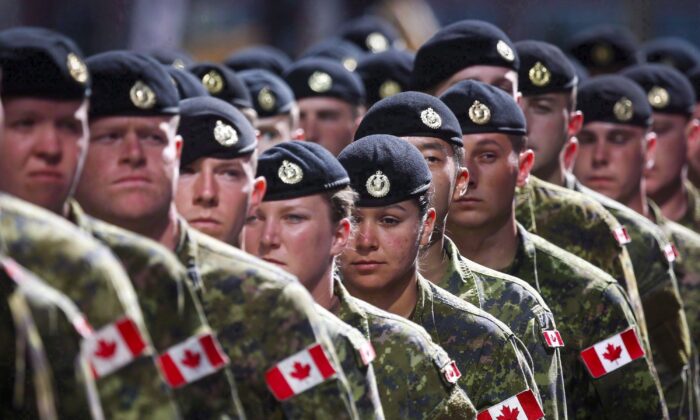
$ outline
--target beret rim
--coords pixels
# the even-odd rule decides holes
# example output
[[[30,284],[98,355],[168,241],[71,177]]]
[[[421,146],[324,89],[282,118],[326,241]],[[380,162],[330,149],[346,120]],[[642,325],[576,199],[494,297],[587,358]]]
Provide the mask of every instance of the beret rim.
[[[272,201],[278,201],[309,196],[313,195],[341,189],[350,185],[350,180],[348,176],[330,183],[328,183],[321,185],[317,184],[311,185],[301,189],[296,189],[290,188],[284,191],[274,192],[271,194],[266,193],[263,199],[263,202]]]

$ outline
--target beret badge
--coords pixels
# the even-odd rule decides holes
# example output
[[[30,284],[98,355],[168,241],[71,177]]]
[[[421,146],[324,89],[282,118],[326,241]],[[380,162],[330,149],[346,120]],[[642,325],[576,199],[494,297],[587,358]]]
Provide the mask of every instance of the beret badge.
[[[366,188],[368,193],[372,196],[376,198],[380,198],[384,197],[389,193],[390,189],[390,182],[387,176],[380,171],[377,172],[369,177],[366,182]]]
[[[324,72],[318,71],[313,72],[308,80],[308,84],[310,89],[317,93],[322,93],[327,91],[331,89],[333,81],[330,75]]]
[[[234,128],[228,124],[224,124],[221,120],[217,120],[214,130],[214,137],[217,142],[226,147],[230,147],[236,144],[239,140],[238,135]]]
[[[509,45],[504,41],[503,40],[499,40],[496,46],[496,48],[499,54],[506,60],[511,62],[514,61],[515,57],[513,51]]]
[[[295,163],[284,160],[278,170],[278,176],[283,183],[292,185],[300,182],[303,178],[303,170]]]
[[[379,88],[379,96],[383,99],[397,94],[401,92],[401,87],[396,81],[392,80],[387,80],[381,84]]]
[[[356,59],[352,57],[347,57],[342,60],[342,63],[343,67],[349,71],[354,72],[356,69],[358,64]]]
[[[423,123],[428,127],[432,129],[439,129],[442,125],[442,120],[439,114],[429,107],[421,112],[420,116]]]
[[[222,91],[224,87],[224,83],[223,78],[217,71],[211,70],[202,77],[202,82],[205,88],[212,94],[217,94]]]
[[[484,104],[483,104],[476,99],[469,109],[468,113],[471,121],[479,125],[483,125],[489,122],[491,118],[491,112],[489,108]]]
[[[262,109],[266,111],[270,111],[273,110],[276,104],[276,100],[275,96],[272,92],[268,87],[263,87],[259,92],[257,98],[259,104]]]
[[[593,48],[591,52],[592,59],[597,65],[602,66],[608,65],[612,62],[613,58],[613,52],[611,48],[608,44],[596,44]]]
[[[544,87],[549,83],[551,78],[551,74],[548,68],[538,61],[531,67],[528,73],[529,78],[533,85],[540,87]]]
[[[650,89],[647,96],[649,103],[656,109],[663,109],[668,105],[670,98],[668,91],[662,87],[655,86]]]
[[[613,112],[616,118],[621,122],[625,122],[630,120],[633,116],[633,106],[632,101],[625,97],[622,97],[615,103],[613,108]]]
[[[369,50],[374,53],[382,52],[388,49],[389,43],[386,37],[380,33],[374,32],[368,35],[366,39],[366,45]]]
[[[132,87],[129,92],[131,101],[135,107],[142,109],[149,109],[153,107],[156,103],[156,94],[148,85],[141,81],[137,81]]]
[[[68,53],[67,58],[66,65],[70,75],[73,79],[82,84],[86,82],[88,78],[88,72],[87,67],[83,61],[79,57],[73,53]]]

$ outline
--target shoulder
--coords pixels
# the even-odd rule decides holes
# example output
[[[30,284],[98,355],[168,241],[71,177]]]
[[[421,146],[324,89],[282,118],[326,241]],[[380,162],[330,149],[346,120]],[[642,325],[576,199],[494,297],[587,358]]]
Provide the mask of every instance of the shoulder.
[[[532,177],[527,183],[532,184],[532,189],[539,201],[551,203],[557,205],[559,211],[568,211],[571,217],[575,217],[585,219],[599,220],[608,224],[614,224],[614,218],[605,208],[601,203],[579,192],[546,182],[536,178]]]

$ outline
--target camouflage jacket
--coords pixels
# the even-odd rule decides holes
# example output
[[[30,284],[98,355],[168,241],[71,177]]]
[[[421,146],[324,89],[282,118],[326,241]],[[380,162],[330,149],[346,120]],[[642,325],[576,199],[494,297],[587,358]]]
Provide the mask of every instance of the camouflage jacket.
[[[108,326],[125,317],[134,322],[146,344],[144,351],[131,362],[112,373],[99,379],[97,385],[104,411],[110,415],[128,418],[173,418],[179,415],[170,391],[164,387],[155,363],[154,354],[135,292],[125,271],[108,249],[64,219],[36,206],[0,193],[0,252],[13,259],[73,301],[95,330]]]
[[[291,276],[274,266],[197,231],[180,218],[178,224],[180,238],[175,252],[189,272],[189,280],[198,295],[211,326],[218,331],[218,338],[231,361],[231,365],[245,413],[251,418],[358,418],[351,390],[331,342],[317,314],[314,301],[303,286]],[[283,369],[278,363],[305,353],[316,344],[320,345],[336,373],[317,385],[280,402],[272,394],[265,374],[275,367]]]
[[[532,372],[529,366],[524,346],[513,334],[510,329],[492,316],[429,282],[418,274],[418,301],[409,319],[425,328],[437,344],[444,348],[455,361],[462,374],[459,382],[479,412],[485,410],[528,389],[532,389],[537,398],[541,402]]]
[[[662,396],[651,363],[643,357],[595,379],[588,371],[582,357],[582,351],[600,342],[636,326],[626,295],[618,283],[608,275],[585,261],[553,245],[519,226],[519,246],[513,263],[504,271],[529,283],[538,290],[550,306],[557,320],[564,346],[561,351],[569,416],[573,418],[653,418],[658,419],[666,415]]]
[[[530,175],[527,185],[517,190],[516,199],[516,218],[528,231],[537,235],[557,246],[585,260],[609,274],[619,282],[628,293],[637,324],[646,343],[648,339],[647,325],[637,279],[629,253],[624,244],[617,240],[613,233],[621,224],[597,201],[577,192],[541,180]]]
[[[691,378],[689,374],[691,354],[691,338],[676,277],[664,250],[668,244],[661,229],[643,216],[631,209],[613,200],[582,185],[574,177],[569,177],[570,185],[577,190],[600,202],[614,215],[625,228],[629,239],[627,246],[634,266],[649,332],[649,340],[654,365],[664,392],[664,397],[670,413],[673,417],[688,418],[688,399],[692,392]]]
[[[545,416],[550,419],[567,418],[563,373],[559,349],[555,347],[549,347],[544,339],[543,331],[556,331],[554,318],[549,308],[537,291],[524,281],[477,264],[460,255],[456,246],[449,238],[445,238],[445,252],[451,268],[437,285],[490,314],[508,326],[525,345],[532,360],[533,373],[542,399]]]
[[[685,214],[676,222],[695,232],[700,232],[700,192],[690,181],[686,180],[684,183],[687,197],[687,208]]]
[[[193,337],[211,334],[215,335],[207,323],[197,296],[191,289],[186,270],[174,255],[159,244],[144,237],[87,216],[77,202],[71,200],[68,204],[68,219],[109,248],[122,264],[134,286],[154,348],[159,355],[165,353],[173,346],[180,344]],[[183,418],[201,417],[214,418],[224,416],[231,418],[244,418],[232,373],[225,367],[199,379],[176,387],[172,391]],[[196,350],[191,354],[202,355]]]
[[[335,311],[338,317],[360,331],[372,343],[376,356],[373,364],[384,412],[387,419],[424,419],[428,420],[441,419],[472,419],[476,417],[476,410],[462,389],[446,379],[443,370],[449,366],[451,360],[445,351],[434,343],[423,328],[405,319],[384,311],[351,296],[337,278],[334,287],[334,292],[339,299],[339,304]]]

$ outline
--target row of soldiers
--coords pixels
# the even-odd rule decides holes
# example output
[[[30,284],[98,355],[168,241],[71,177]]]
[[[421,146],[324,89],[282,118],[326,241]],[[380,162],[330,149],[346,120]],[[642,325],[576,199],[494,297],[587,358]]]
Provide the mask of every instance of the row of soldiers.
[[[590,77],[557,47],[540,41],[512,42],[502,30],[486,22],[466,20],[442,28],[413,55],[398,48],[398,38],[384,22],[364,17],[345,26],[337,37],[313,47],[296,62],[265,46],[236,53],[224,63],[190,63],[185,55],[112,51],[85,58],[71,39],[46,29],[22,27],[0,31],[2,127],[0,137],[0,272],[3,349],[0,356],[2,418],[471,418],[484,419],[593,418],[697,418],[700,414],[700,367],[696,348],[700,325],[700,198],[685,169],[700,141],[691,65],[678,70],[664,63],[614,67],[624,53],[617,36],[594,34],[580,40],[575,54],[591,73],[617,73]],[[657,60],[700,60],[691,47],[660,43]]]

